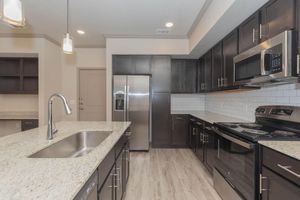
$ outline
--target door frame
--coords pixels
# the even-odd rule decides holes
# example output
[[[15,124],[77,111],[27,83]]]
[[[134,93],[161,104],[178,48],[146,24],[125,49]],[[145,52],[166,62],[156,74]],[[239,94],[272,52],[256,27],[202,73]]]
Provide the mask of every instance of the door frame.
[[[106,68],[92,67],[77,67],[77,73],[76,71],[77,75],[77,80],[76,101],[77,114],[76,118],[78,122],[80,119],[79,101],[80,93],[80,71],[83,70],[101,70],[106,72]],[[106,95],[107,97],[107,91],[106,91],[105,95],[105,99],[107,100]],[[107,114],[105,114],[105,118],[107,121]],[[105,90],[107,90],[107,88],[106,86]],[[105,78],[107,79],[107,75]]]

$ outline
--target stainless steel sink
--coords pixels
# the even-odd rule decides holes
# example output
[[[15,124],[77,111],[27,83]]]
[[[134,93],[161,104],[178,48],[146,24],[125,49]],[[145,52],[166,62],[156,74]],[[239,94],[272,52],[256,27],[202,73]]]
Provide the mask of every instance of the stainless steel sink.
[[[41,150],[29,156],[29,158],[67,158],[84,156],[90,152],[105,140],[111,133],[111,131],[85,131],[83,132],[79,132],[64,139],[58,142],[53,144],[48,147]]]

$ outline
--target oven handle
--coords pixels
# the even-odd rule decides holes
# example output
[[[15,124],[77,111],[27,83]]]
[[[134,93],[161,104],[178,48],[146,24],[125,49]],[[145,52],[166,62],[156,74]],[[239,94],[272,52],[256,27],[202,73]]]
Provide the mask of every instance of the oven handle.
[[[243,141],[239,140],[240,139],[235,138],[223,133],[220,131],[215,127],[211,128],[213,129],[213,131],[222,137],[232,142],[244,147],[245,148],[249,149],[249,150],[253,149],[253,145]]]

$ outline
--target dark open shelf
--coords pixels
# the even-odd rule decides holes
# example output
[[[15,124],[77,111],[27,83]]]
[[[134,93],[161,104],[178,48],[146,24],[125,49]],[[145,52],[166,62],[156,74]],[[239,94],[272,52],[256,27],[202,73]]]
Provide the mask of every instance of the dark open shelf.
[[[38,58],[0,58],[0,93],[5,94],[38,94]]]

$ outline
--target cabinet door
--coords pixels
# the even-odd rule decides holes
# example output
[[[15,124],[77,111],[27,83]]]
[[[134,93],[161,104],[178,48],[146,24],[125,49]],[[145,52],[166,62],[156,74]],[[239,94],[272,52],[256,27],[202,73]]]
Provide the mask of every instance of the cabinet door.
[[[212,63],[211,50],[207,52],[204,56],[204,72],[205,76],[204,91],[209,91],[211,90],[212,82]]]
[[[134,56],[135,72],[135,74],[145,75],[146,73],[146,75],[151,74],[151,64],[152,56],[146,55],[137,55],[139,56]]]
[[[170,92],[171,90],[171,60],[170,56],[153,56],[151,63],[152,81],[152,92],[156,93],[165,92]]]
[[[184,89],[185,93],[196,93],[196,89],[197,75],[197,66],[198,60],[190,59],[188,60],[186,60],[185,67],[185,74]]]
[[[240,53],[247,50],[256,45],[259,43],[259,26],[260,22],[259,17],[259,12],[257,12],[251,16],[244,22],[238,27],[239,37],[238,41],[239,47],[239,51]]]
[[[123,178],[122,174],[123,170],[122,168],[123,164],[122,160],[123,156],[123,150],[122,152],[119,156],[116,161],[115,168],[115,177],[114,181],[115,195],[115,200],[120,200],[122,199],[123,191],[123,183],[122,178]]]
[[[197,73],[196,75],[197,67],[197,60],[189,59],[172,59],[172,67],[171,71],[172,75],[172,93],[195,93],[196,91],[196,83]]]
[[[222,43],[218,43],[212,50],[212,90],[217,90],[221,88],[222,87],[221,83],[222,75],[222,71],[223,65],[222,67],[223,62],[222,51]]]
[[[204,136],[203,127],[201,123],[200,125],[198,121],[197,123],[198,123],[197,127],[196,136],[196,154],[199,159],[203,162],[204,160],[204,145],[203,140]]]
[[[211,132],[211,127],[206,125],[205,124],[204,133],[204,140],[203,138],[205,145],[205,149],[204,153],[205,157],[205,163],[208,169],[212,174],[213,170],[213,169],[215,165],[217,153],[217,142],[215,134],[212,130]]]
[[[156,93],[152,94],[152,146],[155,147],[169,147],[171,143],[171,124],[170,103],[170,94],[168,93]]]
[[[114,168],[108,173],[110,174],[105,181],[103,185],[98,194],[98,196],[99,200],[114,200],[113,191],[114,191],[114,187],[113,183],[114,177],[113,179],[114,173],[111,171],[115,169]]]
[[[262,200],[284,200],[282,199],[290,200],[294,200],[299,199],[300,195],[300,187],[292,183],[273,172],[264,166],[262,169],[262,175],[265,179],[262,179],[262,189],[267,189],[262,191]]]
[[[133,56],[123,55],[114,55],[112,59],[113,59],[113,75],[130,75],[135,74],[135,65],[134,61]]]
[[[187,147],[188,126],[188,120],[187,115],[172,115],[172,145],[175,147]]]
[[[129,141],[125,146],[123,150],[122,159],[123,159],[122,162],[122,182],[123,190],[125,193],[127,186],[126,188],[129,176],[130,168],[130,158],[129,145]]]
[[[205,92],[205,72],[204,59],[205,58],[201,57],[198,62],[197,77],[197,92],[200,93]]]
[[[262,14],[262,24],[261,37],[262,41],[263,41],[272,37],[286,30],[294,29],[296,24],[296,17],[295,11],[296,1],[294,0],[272,0],[263,7],[261,12]]]
[[[223,70],[224,68],[223,75],[222,83],[225,87],[232,86],[233,86],[234,68],[233,58],[238,54],[238,37],[237,30],[235,30],[226,37],[223,40]]]
[[[172,59],[171,64],[171,84],[172,82],[171,91],[173,93],[184,93],[184,83],[186,74],[185,73],[185,60],[181,59]]]

